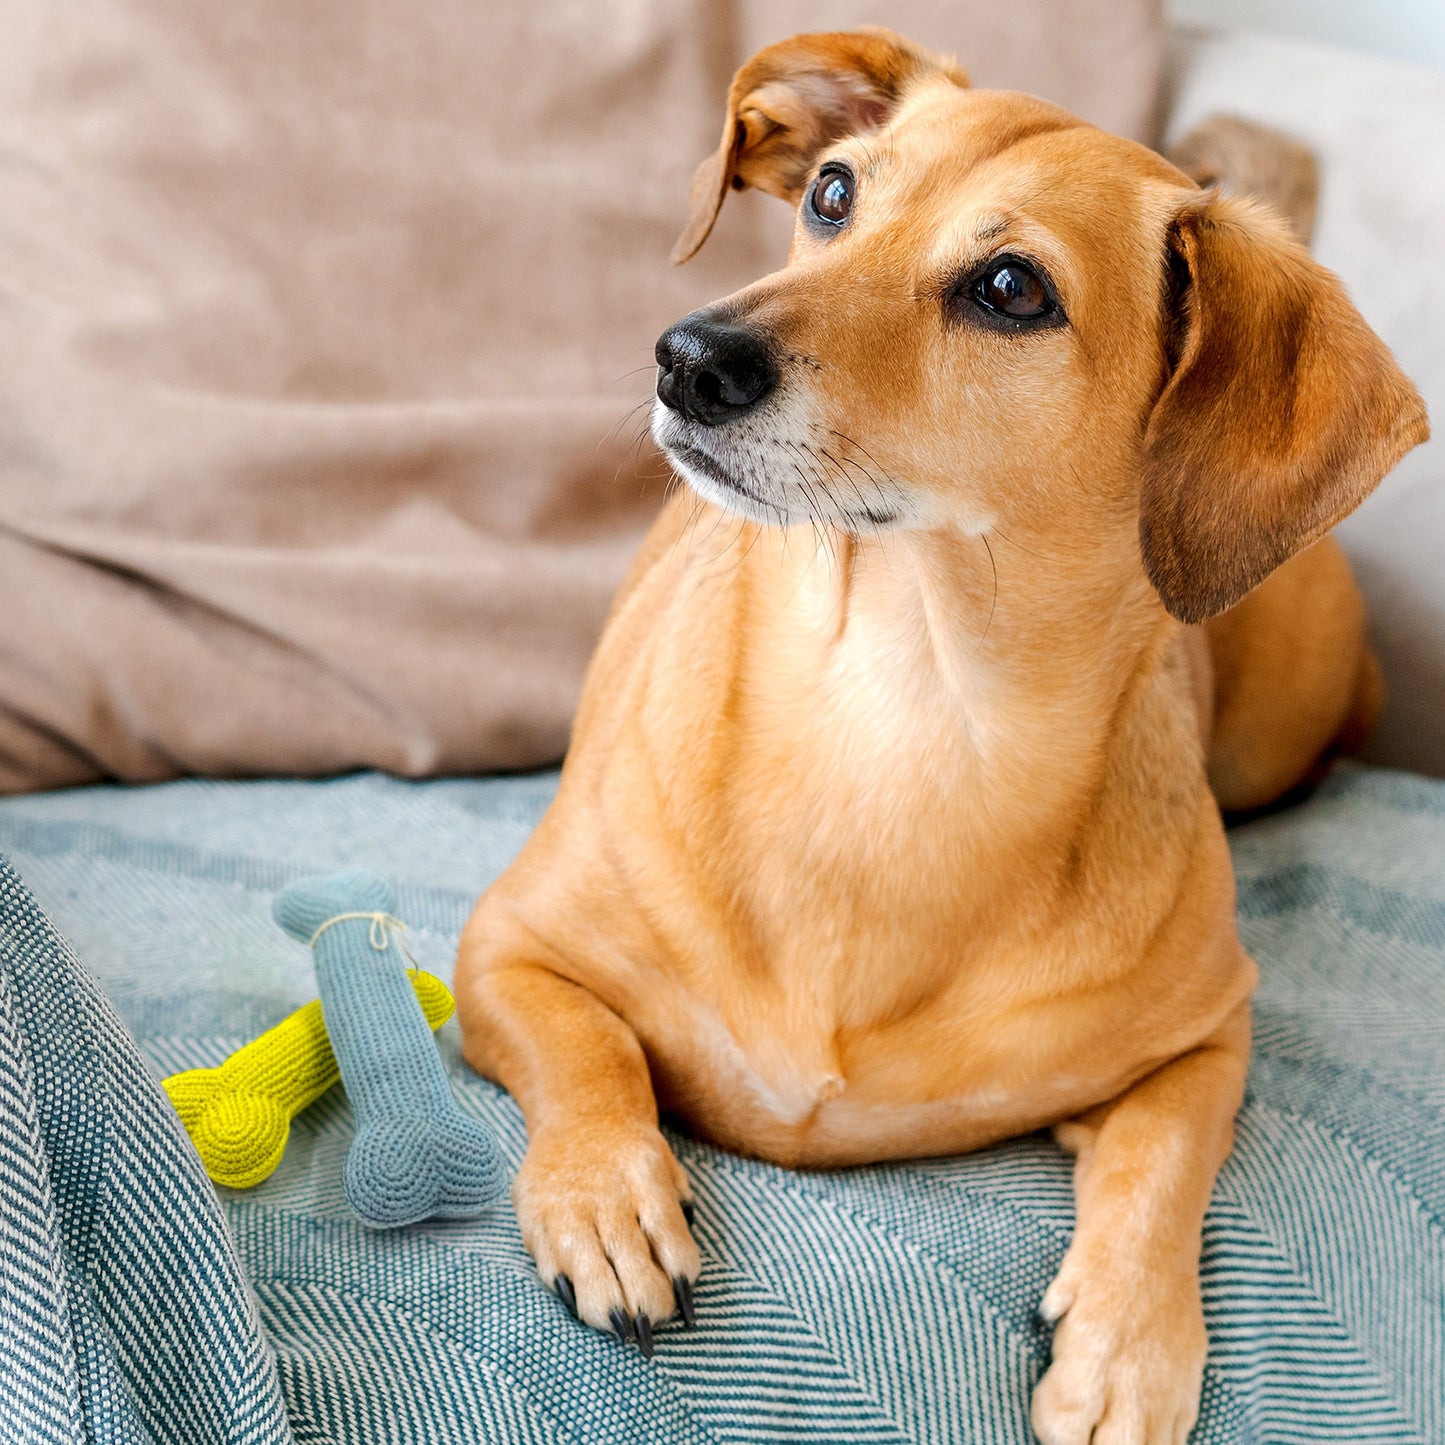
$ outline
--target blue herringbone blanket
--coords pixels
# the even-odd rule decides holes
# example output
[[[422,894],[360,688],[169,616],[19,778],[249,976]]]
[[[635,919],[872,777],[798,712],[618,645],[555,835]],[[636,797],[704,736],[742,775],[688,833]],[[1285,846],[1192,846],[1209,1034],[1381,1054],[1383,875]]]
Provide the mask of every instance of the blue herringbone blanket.
[[[1030,1137],[968,1157],[827,1174],[792,1173],[677,1140],[696,1187],[703,1261],[697,1333],[663,1330],[652,1362],[576,1324],[537,1282],[508,1207],[478,1221],[370,1234],[346,1210],[338,1181],[352,1117],[338,1092],[301,1117],[281,1169],[259,1189],[215,1202],[140,1060],[155,1074],[217,1062],[315,993],[309,955],[270,922],[272,894],[300,874],[366,863],[394,878],[422,966],[449,977],[453,945],[473,898],[514,854],[551,794],[552,776],[467,782],[186,783],[139,790],[95,789],[0,803],[0,844],[138,1040],[141,1053],[12,875],[0,877],[0,1441],[335,1442],[339,1445],[812,1441],[1024,1444],[1029,1390],[1047,1363],[1048,1333],[1032,1316],[1073,1224],[1068,1163],[1044,1137]],[[1382,771],[1342,772],[1307,805],[1235,832],[1243,935],[1262,966],[1254,1063],[1235,1153],[1220,1179],[1205,1230],[1203,1273],[1211,1342],[1198,1442],[1445,1442],[1445,786]],[[464,1105],[496,1128],[513,1169],[525,1145],[519,1111],[459,1061],[454,1023],[439,1038]]]

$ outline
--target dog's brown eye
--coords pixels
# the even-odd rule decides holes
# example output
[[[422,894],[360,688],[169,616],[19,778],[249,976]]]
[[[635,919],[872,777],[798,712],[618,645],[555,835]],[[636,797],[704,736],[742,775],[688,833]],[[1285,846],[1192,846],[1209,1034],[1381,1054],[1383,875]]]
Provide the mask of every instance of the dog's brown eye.
[[[1049,314],[1054,308],[1048,290],[1038,275],[1023,263],[1011,259],[992,267],[981,276],[975,284],[973,292],[975,300],[990,311],[1019,320],[1034,320]]]
[[[811,207],[817,217],[832,226],[842,226],[851,214],[853,202],[853,181],[850,175],[840,170],[822,172],[814,186],[811,198]]]

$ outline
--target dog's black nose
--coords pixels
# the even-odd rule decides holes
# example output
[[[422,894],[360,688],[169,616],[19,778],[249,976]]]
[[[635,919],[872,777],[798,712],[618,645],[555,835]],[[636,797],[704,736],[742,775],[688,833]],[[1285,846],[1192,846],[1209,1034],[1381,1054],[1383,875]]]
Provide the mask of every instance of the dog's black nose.
[[[709,427],[741,416],[770,392],[777,382],[776,372],[767,351],[754,334],[740,326],[717,321],[696,312],[669,328],[658,340],[655,351],[658,368],[656,395],[667,407]]]

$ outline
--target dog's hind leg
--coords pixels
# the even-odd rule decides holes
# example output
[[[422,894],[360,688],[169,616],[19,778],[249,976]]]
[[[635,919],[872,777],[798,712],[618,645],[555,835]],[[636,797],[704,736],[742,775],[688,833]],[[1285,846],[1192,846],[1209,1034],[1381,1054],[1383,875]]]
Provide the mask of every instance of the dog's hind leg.
[[[1333,757],[1359,749],[1380,706],[1380,674],[1365,640],[1363,604],[1348,563],[1337,543],[1329,536],[1289,561],[1233,608],[1205,624],[1214,680],[1214,720],[1207,761],[1209,782],[1222,810],[1242,813],[1267,806],[1296,789],[1317,782]]]

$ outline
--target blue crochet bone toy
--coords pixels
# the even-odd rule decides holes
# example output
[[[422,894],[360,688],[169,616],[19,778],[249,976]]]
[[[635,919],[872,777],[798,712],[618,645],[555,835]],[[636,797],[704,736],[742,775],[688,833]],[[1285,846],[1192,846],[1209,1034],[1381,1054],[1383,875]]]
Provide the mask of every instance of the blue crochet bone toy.
[[[274,916],[283,929],[312,947],[325,1025],[356,1120],[356,1132],[343,1167],[343,1188],[349,1204],[363,1222],[377,1228],[399,1226],[430,1217],[469,1218],[500,1197],[506,1190],[506,1172],[490,1129],[459,1108],[393,935],[402,926],[393,914],[398,902],[389,881],[373,870],[354,868],[323,878],[305,879],[287,888],[275,901]]]

